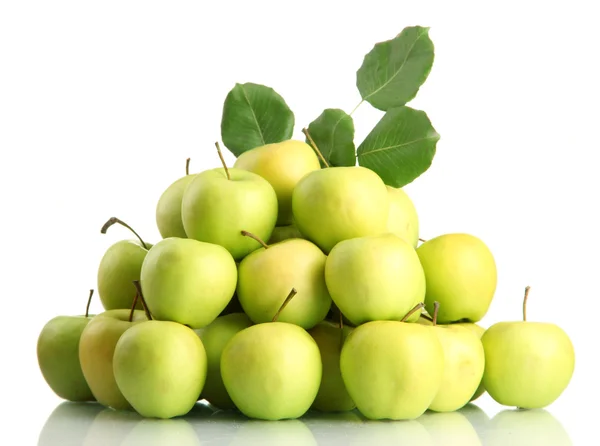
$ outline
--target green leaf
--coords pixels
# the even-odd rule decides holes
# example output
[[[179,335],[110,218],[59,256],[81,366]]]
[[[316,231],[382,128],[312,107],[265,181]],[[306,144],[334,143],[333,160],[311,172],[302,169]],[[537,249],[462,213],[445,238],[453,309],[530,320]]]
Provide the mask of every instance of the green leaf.
[[[227,95],[224,104],[221,125],[221,137],[225,146],[237,157],[244,152],[259,146],[271,143],[280,142],[291,138],[295,122],[295,116],[282,97],[270,87],[253,83],[237,84]]]
[[[387,185],[394,187],[402,187],[410,183],[427,170],[431,164],[436,151],[436,145],[440,137],[433,127],[425,112],[404,106],[388,110],[382,118],[360,145],[357,150],[359,165],[369,168],[377,173]]]
[[[319,117],[309,124],[308,129],[310,135],[319,149],[323,156],[331,166],[356,166],[356,158],[354,140],[354,125],[352,117],[340,109],[326,109]],[[321,160],[321,166],[325,167],[324,163]],[[309,143],[308,138],[305,142]]]
[[[426,80],[431,70],[434,59],[434,46],[428,35],[429,27],[406,27],[395,39],[377,43],[374,47],[365,57],[362,65],[357,72],[357,86],[362,98],[376,108],[385,111],[392,108],[404,105],[415,97],[420,87]]]

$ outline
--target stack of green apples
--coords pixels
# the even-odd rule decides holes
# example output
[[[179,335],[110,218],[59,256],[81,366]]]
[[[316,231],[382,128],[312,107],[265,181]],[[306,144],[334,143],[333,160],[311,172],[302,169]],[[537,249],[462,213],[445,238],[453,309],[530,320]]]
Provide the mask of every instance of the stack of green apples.
[[[543,408],[558,398],[568,385],[574,371],[574,349],[566,333],[555,324],[526,321],[524,300],[522,321],[496,323],[487,330],[477,324],[487,314],[497,287],[497,265],[489,248],[478,236],[462,233],[443,234],[426,241],[419,239],[419,221],[415,206],[404,189],[387,186],[375,172],[363,166],[321,167],[317,147],[291,139],[256,147],[238,156],[234,165],[228,168],[217,145],[223,166],[184,176],[171,184],[158,199],[155,218],[162,239],[153,245],[144,241],[129,225],[113,217],[102,227],[103,233],[116,222],[129,228],[137,239],[120,241],[109,247],[99,263],[97,288],[105,311],[97,315],[61,316],[49,321],[40,333],[37,349],[40,368],[45,380],[59,397],[73,401],[95,401],[114,410],[133,410],[146,417],[167,418],[184,416],[202,399],[223,410],[237,410],[251,418],[266,420],[298,419],[310,410],[330,412],[357,410],[368,419],[414,420],[428,411],[455,412],[487,391],[499,404],[524,408]]]

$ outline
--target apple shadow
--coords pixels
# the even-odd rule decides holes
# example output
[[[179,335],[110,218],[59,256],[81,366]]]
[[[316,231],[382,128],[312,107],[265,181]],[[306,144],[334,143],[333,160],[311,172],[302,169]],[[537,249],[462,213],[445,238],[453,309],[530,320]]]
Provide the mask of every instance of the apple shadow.
[[[559,421],[551,413],[544,409],[523,410],[519,409],[508,409],[500,412],[492,418],[482,436],[483,444],[492,446],[509,444],[513,446],[535,445],[554,446],[568,446],[572,444],[569,434]]]

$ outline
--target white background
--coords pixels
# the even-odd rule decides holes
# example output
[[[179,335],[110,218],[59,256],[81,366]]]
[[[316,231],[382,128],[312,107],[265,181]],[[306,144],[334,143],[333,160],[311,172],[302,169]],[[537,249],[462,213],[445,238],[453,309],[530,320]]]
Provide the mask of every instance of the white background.
[[[598,335],[594,326],[599,310],[598,163],[599,88],[598,47],[600,36],[592,2],[422,2],[383,1],[351,2],[111,1],[95,2],[65,1],[41,2],[8,0],[0,4],[0,291],[3,313],[1,325],[1,434],[15,428],[22,437],[12,444],[35,444],[41,425],[60,401],[46,385],[37,367],[35,344],[43,324],[55,315],[82,313],[89,289],[96,287],[96,271],[101,255],[110,244],[130,235],[116,226],[106,236],[99,233],[104,221],[114,215],[126,220],[150,242],[160,239],[154,220],[155,205],[164,188],[184,173],[185,158],[191,157],[192,172],[219,165],[213,144],[219,137],[223,99],[236,82],[256,82],[274,87],[285,99],[296,115],[295,138],[302,138],[301,129],[328,107],[340,107],[349,112],[359,101],[354,74],[374,43],[392,38],[407,25],[428,26],[437,52],[432,73],[411,106],[425,110],[441,137],[432,168],[406,188],[418,208],[423,239],[447,232],[469,232],[482,238],[494,252],[499,272],[498,292],[482,325],[520,317],[523,288],[531,284],[529,319],[558,323],[572,337],[578,359],[570,388],[547,410],[567,429],[574,444],[585,444],[593,429],[589,413],[599,396]],[[355,114],[356,142],[360,142],[382,114],[364,103]],[[490,417],[502,409],[486,395],[479,403]],[[91,310],[102,311],[97,299]]]

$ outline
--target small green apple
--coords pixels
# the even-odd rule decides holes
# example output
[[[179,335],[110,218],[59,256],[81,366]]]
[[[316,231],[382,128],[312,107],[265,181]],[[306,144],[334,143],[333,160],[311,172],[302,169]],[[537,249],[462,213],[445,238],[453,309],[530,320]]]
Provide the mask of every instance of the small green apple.
[[[273,231],[271,236],[267,243],[269,244],[273,244],[284,240],[296,238],[304,238],[304,237],[293,223],[292,225],[280,226],[276,226]]]
[[[556,324],[526,321],[526,303],[530,287],[526,287],[523,305],[523,321],[499,322],[489,327],[481,338],[485,353],[485,371],[483,377],[483,382],[486,390],[494,400],[503,405],[529,409],[543,408],[554,402],[568,386],[574,372],[575,362],[575,354],[573,344],[565,331]]]
[[[370,169],[359,166],[351,167],[329,167],[311,172],[300,180],[293,191],[292,202],[294,220],[297,227],[304,236],[319,246],[325,253],[329,253],[336,244],[346,239],[380,234],[386,232],[389,210],[389,198],[386,186],[380,177]]]
[[[371,321],[363,324],[354,329],[347,338],[341,352],[340,367],[343,380],[347,390],[360,412],[368,419],[410,420],[418,418],[426,411],[438,392],[442,380],[443,364],[443,351],[439,339],[431,328],[420,324],[397,321]]]
[[[308,331],[316,342],[319,348],[323,367],[321,383],[316,397],[311,408],[325,412],[336,412],[349,411],[357,407],[345,387],[341,374],[340,367],[340,355],[343,344],[348,335],[352,332],[353,328],[345,326],[341,327],[329,321],[323,321]]]
[[[105,310],[122,309],[129,309],[136,294],[136,290],[132,282],[140,279],[141,266],[148,252],[152,245],[143,241],[135,231],[128,225],[115,217],[111,217],[101,229],[101,233],[105,233],[110,226],[117,223],[131,230],[139,240],[121,240],[110,246],[103,256],[98,267],[97,278],[98,294]],[[138,302],[137,308],[141,309],[141,302]]]
[[[95,399],[86,381],[81,368],[79,357],[79,345],[82,332],[94,315],[89,315],[89,306],[94,290],[90,290],[86,311],[83,316],[57,316],[46,323],[39,335],[37,343],[37,357],[40,370],[45,380],[52,390],[61,398],[72,401],[91,401]]]
[[[231,300],[235,290],[237,278],[236,264],[229,252],[221,246],[192,239],[170,238],[162,240],[151,248],[142,265],[141,272],[141,284],[144,298],[154,319],[178,322],[194,328],[200,328],[209,324],[218,317]]]
[[[196,403],[205,383],[207,368],[207,359],[204,347],[200,339],[192,329],[176,322],[149,320],[136,325],[126,330],[117,342],[114,353],[113,367],[116,383],[126,399],[137,412],[144,417],[161,418],[171,418],[187,414]]]
[[[205,348],[207,357],[207,375],[205,384],[200,398],[206,400],[212,405],[220,409],[234,409],[235,407],[225,388],[221,375],[220,363],[223,350],[230,339],[237,333],[243,329],[252,325],[252,322],[245,313],[232,313],[217,318],[212,323],[205,327],[196,331],[200,338]]]
[[[288,225],[292,223],[292,193],[297,183],[308,173],[321,169],[319,160],[313,149],[303,141],[295,140],[286,140],[276,143],[268,144],[246,151],[238,157],[233,167],[256,173],[268,181],[276,192],[278,201],[278,212],[277,225]]]
[[[493,255],[483,241],[473,235],[457,233],[440,235],[421,244],[416,250],[424,270],[426,279],[426,290],[425,303],[427,311],[431,314],[433,310],[433,303],[437,301],[440,305],[440,312],[438,316],[438,323],[443,324],[460,321],[477,322],[484,317],[488,310],[496,290],[497,280],[497,270]]]
[[[387,186],[390,202],[389,214],[387,228],[389,232],[393,233],[407,242],[416,249],[419,238],[419,221],[416,209],[411,199],[403,189]]]
[[[399,320],[418,303],[423,301],[426,293],[424,272],[414,248],[405,241],[393,234],[388,233],[380,235],[360,237],[340,242],[332,250],[327,258],[325,269],[325,278],[327,287],[335,304],[354,326],[373,320]],[[409,321],[413,322],[419,318],[419,314],[415,312]]]
[[[463,407],[468,403],[481,382],[484,371],[485,361],[484,350],[480,338],[472,331],[464,327],[455,324],[447,325],[437,325],[437,315],[439,306],[436,301],[434,305],[434,314],[431,328],[437,336],[442,346],[444,359],[442,380],[438,392],[428,408],[437,412],[453,412]]]
[[[130,409],[131,407],[117,386],[113,371],[113,356],[117,342],[123,333],[129,328],[148,319],[143,310],[137,310],[133,311],[122,309],[108,310],[95,316],[87,325],[82,332],[79,347],[79,356],[82,372],[94,396],[100,404],[119,410]]]
[[[189,175],[189,157],[186,163],[186,175],[180,178],[167,187],[160,197],[157,204],[155,217],[158,229],[163,239],[171,237],[187,238],[183,225],[181,214],[183,195],[186,188],[195,177],[195,174]]]
[[[267,246],[261,239],[263,247],[251,253],[240,262],[238,272],[237,295],[244,311],[254,323],[269,322],[282,304],[282,298],[292,287],[300,291],[281,313],[277,319],[281,322],[294,323],[308,330],[325,318],[331,306],[331,299],[325,281],[325,269],[326,255],[312,242],[302,239],[290,239]],[[248,236],[257,237],[246,232],[244,232]]]
[[[250,231],[265,241],[269,239],[276,224],[278,203],[276,194],[269,182],[257,174],[241,169],[224,167],[205,171],[196,175],[185,191],[182,203],[182,220],[185,231],[189,238],[220,245],[227,249],[237,262],[261,246],[257,241],[241,235],[242,230]]]
[[[233,336],[227,344],[221,356],[221,375],[227,392],[238,409],[245,415],[251,418],[267,420],[277,420],[299,418],[308,411],[318,392],[322,375],[322,365],[319,349],[313,338],[300,326],[284,322],[277,322],[277,313],[271,322],[254,325],[242,330]],[[294,289],[282,306],[294,295]]]

